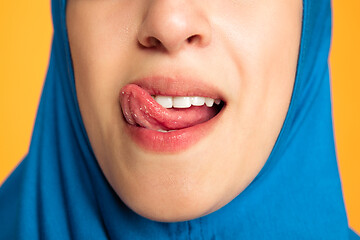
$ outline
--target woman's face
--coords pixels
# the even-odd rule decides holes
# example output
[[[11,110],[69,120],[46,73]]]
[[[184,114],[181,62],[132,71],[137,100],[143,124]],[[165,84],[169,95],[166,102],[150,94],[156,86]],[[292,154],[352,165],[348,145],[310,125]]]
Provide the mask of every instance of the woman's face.
[[[192,219],[214,212],[229,202],[244,190],[261,170],[273,147],[281,128],[288,109],[295,77],[301,32],[302,12],[302,0],[209,0],[69,0],[67,7],[67,25],[75,75],[75,81],[78,100],[85,127],[98,162],[108,181],[124,203],[138,214],[150,219],[160,221],[179,221]],[[141,113],[142,109],[154,104],[147,94],[168,96],[167,101],[175,96],[196,96],[220,99],[222,103],[216,108],[207,106],[178,109],[150,108],[151,113]],[[184,129],[165,133],[144,128],[140,123],[135,124],[125,118],[126,110],[135,119],[137,112],[142,114],[140,118],[158,122],[167,116],[189,118],[190,123],[199,116],[206,116],[203,124],[192,123]],[[144,98],[139,97],[139,90],[130,83],[138,84],[146,93]],[[214,117],[205,115],[221,111]],[[153,118],[157,113],[162,116]]]

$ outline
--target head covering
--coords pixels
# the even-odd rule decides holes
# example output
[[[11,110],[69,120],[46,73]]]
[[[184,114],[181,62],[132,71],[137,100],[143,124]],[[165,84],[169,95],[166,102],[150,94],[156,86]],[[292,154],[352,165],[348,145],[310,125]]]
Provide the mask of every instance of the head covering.
[[[0,189],[0,239],[158,239],[337,239],[348,239],[352,233],[348,228],[337,165],[334,143],[329,81],[328,58],[331,35],[331,9],[329,0],[304,0],[302,37],[296,78],[291,102],[285,122],[271,154],[265,165],[253,182],[235,199],[219,210],[206,216],[189,221],[172,223],[164,223],[152,221],[136,214],[123,203],[108,183],[97,163],[87,136],[81,117],[77,101],[72,64],[67,35],[65,16],[66,0],[52,0],[52,8],[54,32],[50,63],[38,111],[29,153]]]

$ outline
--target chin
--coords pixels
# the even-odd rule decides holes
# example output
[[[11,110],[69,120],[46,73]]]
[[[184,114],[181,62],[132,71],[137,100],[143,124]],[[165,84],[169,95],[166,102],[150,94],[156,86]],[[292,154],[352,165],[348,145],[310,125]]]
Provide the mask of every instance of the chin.
[[[175,193],[170,196],[163,196],[159,195],[155,196],[133,196],[137,199],[128,199],[124,201],[127,206],[135,212],[141,216],[154,221],[163,222],[178,222],[192,220],[204,216],[213,212],[219,209],[225,204],[221,205],[214,200],[213,196],[199,196],[195,192],[191,197],[183,196],[179,193]]]
[[[129,158],[117,159],[117,163],[124,164],[120,166],[105,164],[100,164],[107,179],[110,184],[123,203],[134,212],[143,217],[154,221],[163,222],[175,222],[191,220],[207,215],[219,209],[225,205],[238,195],[239,181],[236,181],[236,185],[220,174],[215,177],[211,174],[225,172],[206,168],[207,165],[211,165],[212,158],[205,158],[200,159],[194,152],[190,151],[185,154],[166,156],[160,156],[137,152]],[[200,161],[192,161],[195,157]]]

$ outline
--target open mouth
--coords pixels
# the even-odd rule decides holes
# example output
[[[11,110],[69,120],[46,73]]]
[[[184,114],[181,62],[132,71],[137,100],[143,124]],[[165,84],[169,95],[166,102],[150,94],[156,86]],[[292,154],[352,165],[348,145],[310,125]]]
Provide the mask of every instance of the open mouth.
[[[224,102],[220,99],[214,99],[209,97],[197,96],[172,96],[150,95],[150,93],[139,86],[134,84],[128,84],[121,91],[122,95],[120,99],[122,108],[123,115],[128,124],[135,126],[163,132],[175,131],[194,126],[208,121],[214,117],[220,112],[224,105]]]
[[[184,149],[188,147],[205,135],[216,118],[222,111],[226,103],[217,95],[210,92],[206,93],[204,90],[195,92],[187,91],[185,95],[168,91],[164,94],[159,91],[134,84],[128,84],[121,89],[120,96],[120,103],[123,116],[132,135],[137,142],[148,150],[164,152],[172,152]]]

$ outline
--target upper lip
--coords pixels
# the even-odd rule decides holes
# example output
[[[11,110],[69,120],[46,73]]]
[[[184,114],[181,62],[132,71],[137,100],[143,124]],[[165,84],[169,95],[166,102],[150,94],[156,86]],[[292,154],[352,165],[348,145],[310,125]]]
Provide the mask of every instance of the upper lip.
[[[223,93],[221,90],[205,81],[200,80],[189,77],[180,77],[158,76],[150,76],[148,77],[144,77],[134,80],[132,83],[137,85],[144,89],[151,95],[176,96],[193,96],[206,97],[215,99],[219,99],[225,102],[225,98]]]

